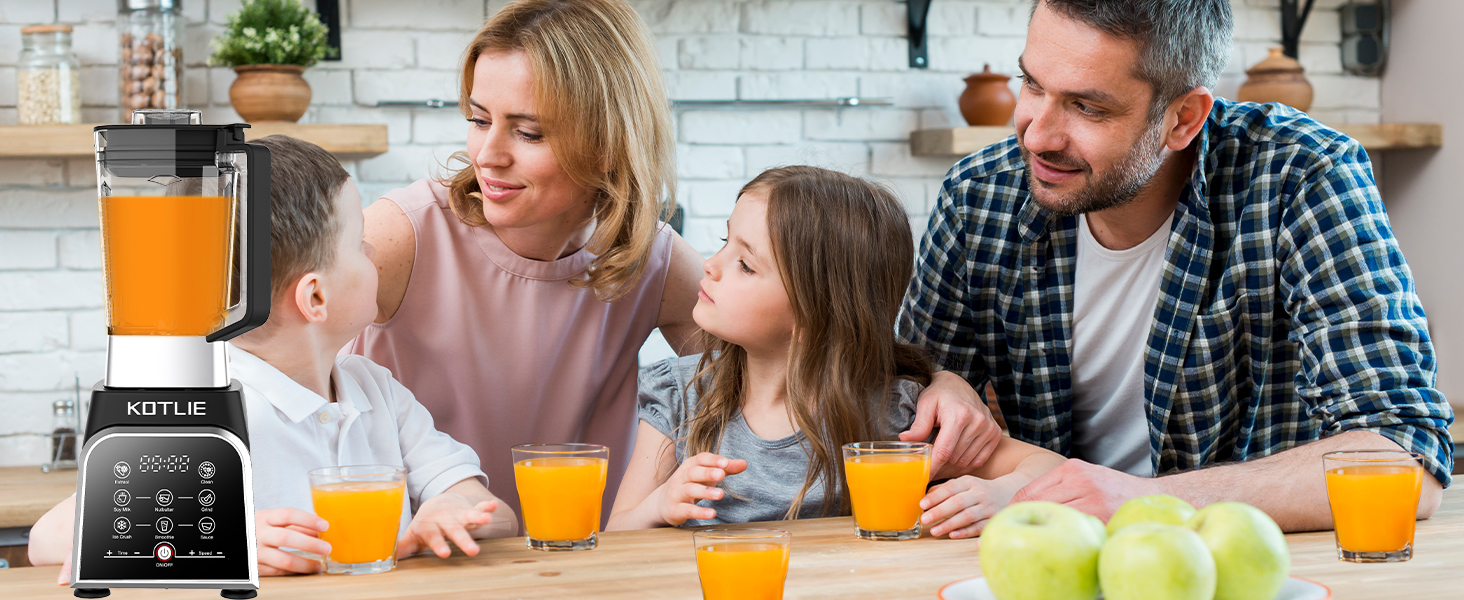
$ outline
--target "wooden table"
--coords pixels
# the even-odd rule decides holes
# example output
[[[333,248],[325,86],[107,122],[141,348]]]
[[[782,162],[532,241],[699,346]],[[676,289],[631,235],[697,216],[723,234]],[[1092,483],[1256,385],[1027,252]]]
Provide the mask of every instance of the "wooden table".
[[[31,526],[49,509],[72,494],[76,489],[77,473],[75,469],[58,470],[43,474],[39,466],[18,467],[0,467],[0,528]]]
[[[674,529],[603,533],[599,548],[589,552],[549,553],[527,550],[521,538],[488,541],[477,558],[458,556],[445,560],[422,556],[403,561],[393,573],[367,576],[310,576],[262,579],[261,598],[272,600],[409,598],[700,599],[690,531]],[[773,525],[791,531],[794,539],[785,599],[932,599],[943,584],[980,574],[976,540],[921,539],[907,542],[870,542],[854,539],[849,517],[777,523]],[[1450,490],[1435,518],[1419,523],[1416,536],[1417,557],[1400,564],[1361,565],[1337,561],[1332,532],[1288,535],[1293,561],[1292,574],[1328,585],[1337,600],[1434,598],[1457,597],[1464,582],[1464,494]],[[56,566],[0,570],[0,597],[8,599],[70,597],[70,590],[55,585]],[[114,590],[112,598],[218,598],[217,592],[194,590]]]

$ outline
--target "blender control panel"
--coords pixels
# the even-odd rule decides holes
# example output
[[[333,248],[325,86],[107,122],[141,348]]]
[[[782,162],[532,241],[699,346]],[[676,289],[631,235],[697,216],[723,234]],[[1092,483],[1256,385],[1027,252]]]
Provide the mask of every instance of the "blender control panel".
[[[246,514],[243,464],[236,447],[217,435],[179,436],[164,434],[117,435],[100,440],[87,455],[84,471],[84,498],[79,498],[82,515],[80,577],[84,580],[154,580],[247,579],[249,562]]]

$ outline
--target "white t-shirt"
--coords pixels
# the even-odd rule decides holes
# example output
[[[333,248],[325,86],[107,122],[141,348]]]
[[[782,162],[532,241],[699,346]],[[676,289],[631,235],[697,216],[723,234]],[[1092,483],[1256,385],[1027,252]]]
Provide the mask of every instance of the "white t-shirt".
[[[1132,248],[1116,251],[1105,248],[1092,236],[1085,214],[1079,220],[1074,289],[1073,352],[1073,447],[1077,458],[1140,476],[1153,476],[1147,406],[1144,389],[1144,352],[1153,322],[1172,219],[1166,219],[1163,226],[1146,240]]]
[[[311,470],[329,466],[382,464],[406,467],[406,489],[401,524],[405,529],[419,504],[465,479],[476,477],[486,486],[488,482],[475,451],[434,428],[432,416],[388,370],[359,355],[339,356],[330,376],[338,401],[333,403],[306,388],[255,355],[228,344],[230,375],[242,383],[246,406],[253,477],[254,506],[258,510],[291,507],[314,513],[307,474]]]

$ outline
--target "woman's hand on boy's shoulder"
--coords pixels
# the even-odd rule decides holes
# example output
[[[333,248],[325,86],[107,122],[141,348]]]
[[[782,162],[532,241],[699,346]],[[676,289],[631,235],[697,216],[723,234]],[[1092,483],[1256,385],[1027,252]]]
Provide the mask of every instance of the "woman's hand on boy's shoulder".
[[[915,418],[909,429],[898,436],[902,441],[922,441],[928,439],[935,428],[939,428],[932,449],[932,476],[936,478],[953,477],[969,473],[985,463],[997,446],[1002,434],[990,411],[972,386],[963,378],[947,370],[934,373],[931,384],[921,392],[917,401]]]
[[[700,500],[721,500],[727,492],[716,486],[728,476],[742,473],[748,466],[745,460],[728,458],[708,452],[703,452],[685,460],[664,484],[658,488],[658,514],[661,521],[670,526],[679,526],[689,519],[711,519],[717,515],[714,509],[697,505]]]
[[[293,548],[324,557],[331,553],[331,545],[318,537],[330,526],[325,520],[313,514],[294,508],[281,508],[256,511],[256,531],[259,571],[260,576],[271,576],[314,573],[321,570],[321,561],[308,559],[280,549],[284,547]]]

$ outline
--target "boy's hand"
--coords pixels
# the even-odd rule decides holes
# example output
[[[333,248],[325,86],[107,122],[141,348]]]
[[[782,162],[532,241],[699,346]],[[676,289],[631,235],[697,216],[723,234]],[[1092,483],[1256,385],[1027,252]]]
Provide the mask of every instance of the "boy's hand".
[[[715,486],[727,476],[740,473],[747,469],[747,461],[739,459],[730,459],[714,454],[705,452],[685,460],[671,476],[656,491],[659,497],[657,514],[664,523],[671,526],[679,526],[689,519],[710,519],[716,517],[716,510],[695,504],[701,499],[718,500],[724,497],[725,491]]]
[[[923,513],[920,521],[933,536],[949,535],[951,539],[971,538],[978,535],[992,516],[1009,503],[1016,490],[1008,490],[1000,483],[966,475],[946,482],[930,489],[920,502]]]
[[[397,543],[397,557],[401,558],[428,549],[442,559],[451,556],[451,549],[447,542],[448,538],[469,556],[476,556],[480,549],[470,532],[494,521],[492,513],[500,506],[496,500],[473,503],[468,499],[456,493],[442,493],[424,502],[411,521],[407,530]]]
[[[331,553],[331,545],[319,538],[319,534],[327,530],[328,522],[314,515],[294,508],[282,508],[256,511],[256,531],[258,551],[259,575],[266,576],[312,573],[319,572],[322,566],[320,561],[303,558],[279,549],[283,547],[294,548],[324,557]]]
[[[68,554],[63,561],[58,576],[58,585],[63,586],[69,585],[71,581],[70,578],[71,564],[72,560],[70,555]]]

